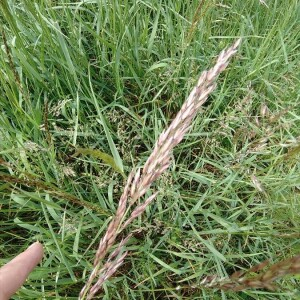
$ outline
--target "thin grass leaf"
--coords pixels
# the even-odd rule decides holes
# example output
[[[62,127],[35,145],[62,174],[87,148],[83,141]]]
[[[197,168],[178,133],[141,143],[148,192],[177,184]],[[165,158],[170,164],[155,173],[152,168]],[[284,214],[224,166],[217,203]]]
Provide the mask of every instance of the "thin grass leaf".
[[[78,148],[74,151],[76,152],[72,155],[75,157],[79,155],[89,155],[93,157],[101,160],[108,165],[113,168],[116,172],[120,173],[123,177],[125,176],[123,172],[118,166],[114,158],[111,156],[99,150],[95,149],[82,148]]]
[[[50,233],[58,251],[62,260],[62,262],[65,266],[66,267],[73,282],[76,282],[77,280],[75,275],[69,262],[66,258],[62,251],[62,250],[56,237],[56,235],[53,229],[47,212],[45,207],[43,203],[41,203],[41,205],[45,218],[47,222],[48,227],[50,231]]]

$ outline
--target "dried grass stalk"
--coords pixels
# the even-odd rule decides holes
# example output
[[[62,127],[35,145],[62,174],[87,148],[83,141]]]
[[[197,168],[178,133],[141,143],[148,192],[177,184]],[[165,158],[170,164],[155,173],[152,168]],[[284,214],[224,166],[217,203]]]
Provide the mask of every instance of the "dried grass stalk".
[[[173,148],[183,139],[199,109],[206,100],[208,96],[216,87],[216,80],[221,72],[227,67],[230,59],[236,52],[241,40],[237,40],[233,45],[226,50],[223,50],[218,57],[215,66],[209,70],[202,73],[197,83],[175,118],[167,129],[163,131],[155,145],[154,150],[146,162],[142,172],[139,168],[136,172],[132,171],[129,176],[122,195],[119,201],[119,205],[114,218],[109,225],[107,231],[100,241],[94,262],[94,269],[80,294],[80,299],[92,299],[95,294],[101,287],[104,281],[113,274],[122,262],[125,256],[124,254],[120,257],[106,264],[101,268],[102,261],[105,257],[112,246],[120,232],[126,228],[135,218],[142,214],[148,205],[152,202],[156,195],[156,193],[151,196],[141,204],[135,207],[127,221],[125,219],[126,211],[134,205],[149,189],[151,185],[170,165],[170,160]],[[96,276],[100,279],[90,288]],[[117,252],[115,256],[119,255],[122,247],[117,247]]]
[[[207,276],[201,281],[200,286],[208,288],[215,288],[223,290],[239,291],[256,288],[257,289],[267,289],[274,292],[277,288],[274,281],[287,275],[294,275],[300,273],[300,255],[295,256],[281,261],[277,263],[270,266],[268,270],[262,271],[269,263],[268,260],[261,263],[253,267],[246,271],[238,271],[233,274],[228,278],[222,279],[218,279],[217,276]],[[263,271],[256,275],[252,274],[256,272]]]

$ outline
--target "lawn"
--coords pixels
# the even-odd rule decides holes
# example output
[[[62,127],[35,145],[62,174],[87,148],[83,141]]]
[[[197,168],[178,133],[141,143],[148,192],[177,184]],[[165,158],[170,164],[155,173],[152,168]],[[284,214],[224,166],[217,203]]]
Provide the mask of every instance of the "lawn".
[[[143,167],[161,133],[174,118],[203,71],[213,66],[219,53],[241,37],[242,41],[238,51],[218,80],[216,89],[204,104],[184,139],[173,151],[170,167],[151,187],[146,196],[158,191],[157,197],[131,225],[119,235],[117,242],[132,232],[132,236],[124,248],[129,252],[123,264],[105,284],[96,299],[300,299],[299,275],[286,276],[276,281],[277,290],[251,289],[240,291],[220,289],[217,284],[212,288],[203,280],[227,278],[237,270],[246,270],[267,260],[273,264],[300,254],[300,2],[296,0],[87,0],[83,1],[19,0],[5,0],[0,3],[0,267],[37,239],[44,245],[45,253],[43,261],[31,274],[26,283],[12,299],[77,299],[93,268],[93,261],[99,242],[116,211],[128,175],[133,168]]]

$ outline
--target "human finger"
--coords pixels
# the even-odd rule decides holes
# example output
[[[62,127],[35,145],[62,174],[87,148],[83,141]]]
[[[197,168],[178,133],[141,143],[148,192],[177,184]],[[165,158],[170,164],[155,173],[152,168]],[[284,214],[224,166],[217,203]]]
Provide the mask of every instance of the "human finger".
[[[0,269],[0,300],[4,300],[8,299],[21,287],[31,271],[32,271],[41,260],[43,256],[43,246],[39,242],[35,242],[37,243],[32,244],[29,248],[17,256],[1,268]]]

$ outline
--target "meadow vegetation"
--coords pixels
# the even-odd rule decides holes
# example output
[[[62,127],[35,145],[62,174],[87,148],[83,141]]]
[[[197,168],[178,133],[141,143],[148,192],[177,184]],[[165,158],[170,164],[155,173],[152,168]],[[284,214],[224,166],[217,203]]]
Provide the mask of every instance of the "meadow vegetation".
[[[290,259],[300,254],[300,30],[300,4],[298,0],[250,1],[231,0],[193,1],[171,0],[115,0],[55,1],[7,0],[0,3],[0,266],[36,240],[43,242],[46,255],[42,263],[30,276],[26,284],[13,299],[77,299],[93,267],[93,261],[99,242],[116,210],[127,176],[133,168],[143,167],[159,135],[174,118],[198,79],[200,73],[213,65],[219,52],[241,37],[242,42],[238,52],[218,80],[216,89],[203,106],[182,142],[174,149],[169,169],[151,187],[158,195],[141,216],[131,224],[119,241],[128,234],[133,233],[125,248],[128,254],[119,270],[107,281],[97,299],[182,299],[300,299],[299,275],[292,274],[276,281],[276,289],[249,289],[240,291],[219,286],[217,281],[251,268],[250,277],[266,268],[266,260],[273,264],[283,261],[287,264],[299,264],[299,260]]]

